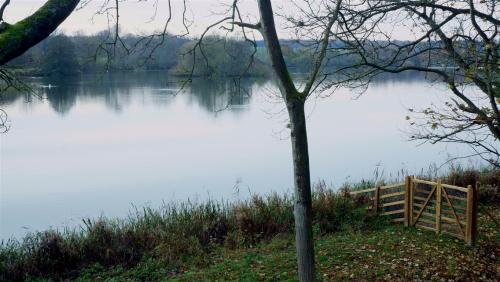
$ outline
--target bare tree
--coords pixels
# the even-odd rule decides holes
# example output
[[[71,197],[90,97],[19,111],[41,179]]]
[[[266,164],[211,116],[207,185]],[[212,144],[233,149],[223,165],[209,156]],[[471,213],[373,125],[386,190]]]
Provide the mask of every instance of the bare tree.
[[[359,84],[368,83],[370,79],[382,73],[397,73],[412,71],[425,73],[429,80],[447,84],[450,92],[444,105],[431,105],[424,109],[409,109],[410,113],[407,118],[413,128],[409,135],[410,140],[417,140],[433,143],[443,142],[468,144],[473,151],[472,155],[478,156],[495,166],[500,168],[500,117],[498,108],[500,103],[500,83],[499,66],[500,44],[498,31],[500,24],[500,9],[497,1],[447,0],[413,1],[387,0],[383,1],[361,0],[353,6],[346,6],[340,13],[340,26],[342,31],[336,34],[336,38],[340,43],[334,48],[337,54],[352,56],[357,62],[334,72],[348,82]],[[397,38],[404,32],[413,39],[405,40]]]
[[[315,274],[314,261],[314,252],[312,228],[312,207],[308,144],[305,110],[304,108],[307,98],[324,82],[324,78],[319,76],[321,70],[324,66],[326,56],[330,43],[332,28],[337,21],[342,1],[314,3],[316,1],[303,1],[302,5],[313,9],[313,5],[320,8],[321,19],[327,23],[318,22],[313,28],[317,36],[311,44],[315,50],[312,54],[313,65],[307,78],[303,84],[296,85],[286,64],[276,26],[275,19],[279,15],[273,12],[273,7],[270,0],[257,0],[259,15],[259,21],[255,23],[245,22],[239,7],[238,0],[234,0],[228,11],[229,15],[208,26],[191,50],[193,59],[198,54],[208,61],[203,51],[203,39],[211,29],[220,26],[228,32],[239,31],[243,36],[245,40],[252,42],[256,47],[254,31],[261,35],[264,39],[273,74],[288,113],[292,149],[294,173],[294,187],[295,203],[294,208],[296,243],[299,277],[299,281],[314,281]],[[306,17],[308,13],[303,13]]]
[[[120,26],[122,19],[120,12],[121,3],[128,0],[105,0],[94,15],[105,15],[108,20],[108,31],[102,41],[97,47],[94,56],[95,61],[99,55],[104,54],[106,58],[106,68],[108,68],[113,59],[118,56],[128,56],[134,53],[140,53],[144,59],[144,64],[153,59],[154,54],[160,46],[164,44],[169,37],[168,29],[173,19],[173,11],[178,10],[182,16],[181,19],[184,29],[183,33],[175,36],[182,37],[188,35],[190,23],[187,17],[187,0],[180,0],[181,8],[174,7],[171,0],[167,0],[167,16],[163,21],[163,25],[161,29],[137,37],[136,42],[127,42],[122,36]],[[159,0],[149,0],[154,5],[154,12],[151,21],[157,16]],[[93,0],[84,0],[84,6]],[[142,2],[149,2],[147,0]]]
[[[341,1],[337,1],[336,8],[328,12],[321,43],[313,61],[315,62],[303,89],[299,90],[295,85],[285,63],[275,25],[271,0],[258,0],[260,16],[260,22],[257,26],[264,39],[271,62],[272,67],[282,96],[289,114],[294,171],[295,201],[294,209],[297,256],[300,281],[314,281],[314,248],[312,234],[312,208],[310,174],[306,119],[304,109],[305,101],[311,94],[317,81],[317,76],[322,66],[329,44],[331,28],[337,20]]]

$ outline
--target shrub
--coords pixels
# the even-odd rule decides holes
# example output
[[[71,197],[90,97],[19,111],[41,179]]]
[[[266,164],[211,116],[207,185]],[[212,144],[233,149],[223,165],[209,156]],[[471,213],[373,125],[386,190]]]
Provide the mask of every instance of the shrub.
[[[30,277],[46,278],[56,280],[70,279],[76,277],[81,270],[87,267],[105,267],[118,266],[130,268],[149,258],[161,259],[168,267],[167,271],[174,273],[186,259],[198,259],[199,263],[208,263],[208,260],[200,259],[206,257],[215,246],[252,246],[261,241],[270,239],[278,234],[293,232],[294,221],[293,212],[293,198],[287,195],[282,196],[273,194],[265,196],[254,195],[248,199],[230,204],[211,201],[200,204],[189,202],[167,205],[157,210],[147,208],[134,210],[127,219],[119,220],[100,218],[93,220],[85,219],[81,229],[60,231],[52,230],[27,235],[22,242],[11,240],[0,244],[0,281],[23,281]],[[366,214],[363,201],[356,200],[326,188],[318,186],[313,194],[313,218],[315,226],[319,226],[321,233],[334,232],[346,227],[357,229],[366,228]]]

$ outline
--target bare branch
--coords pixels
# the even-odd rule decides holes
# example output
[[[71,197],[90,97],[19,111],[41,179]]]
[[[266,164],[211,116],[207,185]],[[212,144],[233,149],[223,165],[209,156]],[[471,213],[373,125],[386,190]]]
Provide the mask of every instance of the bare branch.
[[[312,70],[306,83],[305,87],[302,92],[302,96],[306,97],[310,95],[311,90],[315,82],[316,82],[317,76],[322,66],[327,50],[329,46],[330,40],[331,29],[333,25],[337,20],[339,16],[340,8],[341,8],[342,0],[338,0],[335,9],[332,14],[328,21],[323,33],[323,36],[321,40],[321,48],[316,57],[314,65]]]
[[[2,5],[0,8],[0,23],[4,22],[3,18],[4,12],[7,6],[10,4],[10,0],[6,0]]]

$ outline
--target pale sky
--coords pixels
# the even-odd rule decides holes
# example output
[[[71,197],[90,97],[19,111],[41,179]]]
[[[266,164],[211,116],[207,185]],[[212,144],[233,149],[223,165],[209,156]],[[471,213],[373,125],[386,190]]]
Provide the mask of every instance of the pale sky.
[[[165,0],[158,0],[158,7],[154,7],[155,0],[144,1],[132,0],[128,0],[120,3],[120,25],[123,31],[132,33],[149,32],[156,30],[162,29],[168,14],[168,2]],[[69,33],[82,32],[86,34],[90,34],[107,29],[108,20],[106,15],[95,15],[105,1],[101,0],[92,0],[89,4],[73,12],[61,26],[60,30]],[[190,31],[194,35],[199,34],[204,30],[206,26],[221,18],[221,15],[215,15],[225,11],[227,3],[233,0],[188,0],[188,7],[187,18],[193,22]],[[4,15],[7,22],[15,22],[31,14],[46,2],[42,0],[12,0]],[[168,31],[178,34],[184,32],[182,21],[183,2],[180,0],[172,0],[173,10],[173,20]],[[240,5],[242,12],[254,19],[257,19],[257,8],[256,1],[252,0],[242,0]],[[275,5],[277,10],[279,5],[281,1],[276,1]],[[111,1],[110,7],[114,5],[114,1]]]
[[[162,29],[168,14],[168,0],[120,0],[120,25],[122,33],[149,33],[153,31]],[[70,34],[78,33],[93,34],[108,28],[108,18],[106,14],[96,14],[107,0],[91,0],[87,5],[76,10],[69,17],[58,30]],[[206,27],[229,14],[225,12],[232,0],[188,0],[187,17],[192,23],[189,29],[190,35],[195,36],[203,32]],[[13,23],[31,14],[47,1],[41,0],[12,0],[5,13],[4,17],[7,22]],[[172,0],[173,19],[167,31],[174,34],[183,34],[185,30],[182,23],[183,0]],[[258,18],[257,4],[255,0],[240,0],[239,7],[247,22],[256,23]],[[293,5],[291,0],[273,0],[273,8],[276,13],[295,16],[298,9]],[[383,30],[390,30],[399,39],[414,39],[416,34],[403,30],[393,30],[393,27],[388,25]],[[280,38],[296,38],[283,28],[283,19],[276,17]],[[115,1],[109,1],[108,7],[113,7]],[[83,3],[90,0],[82,0]],[[158,8],[154,4],[158,2]],[[260,38],[257,33],[255,37]]]

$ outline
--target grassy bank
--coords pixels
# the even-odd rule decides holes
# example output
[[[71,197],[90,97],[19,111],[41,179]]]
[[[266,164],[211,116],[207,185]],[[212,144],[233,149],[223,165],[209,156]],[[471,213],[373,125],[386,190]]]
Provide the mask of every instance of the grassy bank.
[[[286,195],[254,196],[247,200],[233,203],[214,202],[169,204],[159,209],[138,209],[126,219],[112,219],[102,218],[84,221],[81,229],[61,231],[52,230],[30,234],[21,241],[11,240],[0,245],[0,281],[47,280],[73,280],[92,281],[115,277],[115,281],[155,281],[166,277],[183,280],[214,279],[282,279],[295,277],[295,260],[293,244],[293,199]],[[371,181],[344,186],[339,192],[334,192],[321,184],[316,186],[313,198],[313,218],[320,275],[326,278],[358,277],[384,277],[392,271],[384,264],[391,259],[400,261],[392,265],[402,265],[397,277],[426,277],[410,271],[411,266],[398,260],[406,258],[405,251],[417,252],[421,259],[430,259],[432,263],[414,263],[429,270],[437,263],[431,250],[440,251],[451,257],[448,275],[454,271],[459,275],[461,268],[451,267],[462,263],[456,261],[456,256],[463,252],[477,252],[472,256],[481,261],[483,266],[488,267],[492,265],[490,253],[498,258],[498,233],[482,233],[480,249],[468,249],[459,241],[446,237],[437,238],[434,234],[387,225],[384,219],[367,213],[366,209],[367,199],[349,197],[344,191],[348,189],[361,189],[375,186]],[[480,181],[485,184],[481,198],[486,202],[497,202],[500,171],[472,171],[456,169],[446,177],[446,182],[463,186]],[[390,256],[381,258],[381,250]],[[359,266],[352,262],[358,260],[363,265]],[[486,228],[492,224],[485,221]],[[428,244],[435,249],[426,249]],[[493,214],[498,213],[496,207]]]
[[[318,281],[372,281],[376,280],[395,281],[424,280],[424,281],[497,281],[500,274],[500,230],[488,216],[479,214],[480,237],[476,247],[468,247],[461,241],[445,235],[437,236],[431,232],[395,225],[375,230],[358,231],[354,230],[345,230],[331,234],[317,236],[315,243]],[[172,281],[297,281],[294,239],[292,234],[283,234],[250,248],[239,248],[235,249],[221,248],[215,249],[208,258],[209,262],[201,265],[195,260],[187,262],[175,272],[169,272],[163,260],[145,259],[132,269],[117,267],[109,269],[96,265],[83,271],[77,281],[166,281],[165,277]],[[500,214],[500,209],[490,207],[490,213]]]
[[[161,260],[169,273],[175,273],[188,261],[195,261],[200,266],[209,264],[212,252],[219,247],[223,246],[229,249],[254,246],[262,241],[269,240],[279,234],[289,234],[293,232],[292,198],[286,196],[271,195],[267,196],[255,196],[248,200],[232,204],[216,202],[171,204],[155,210],[151,209],[137,210],[126,219],[107,219],[85,220],[81,230],[55,231],[48,231],[30,234],[20,242],[14,241],[5,242],[0,248],[0,281],[20,281],[32,277],[43,277],[55,280],[72,279],[78,277],[82,269],[96,264],[106,268],[117,266],[127,269],[132,268],[146,259]],[[317,232],[326,234],[340,230],[346,226],[361,230],[374,228],[380,222],[375,218],[371,218],[363,207],[363,202],[347,198],[328,190],[317,190],[314,195],[314,219]]]

